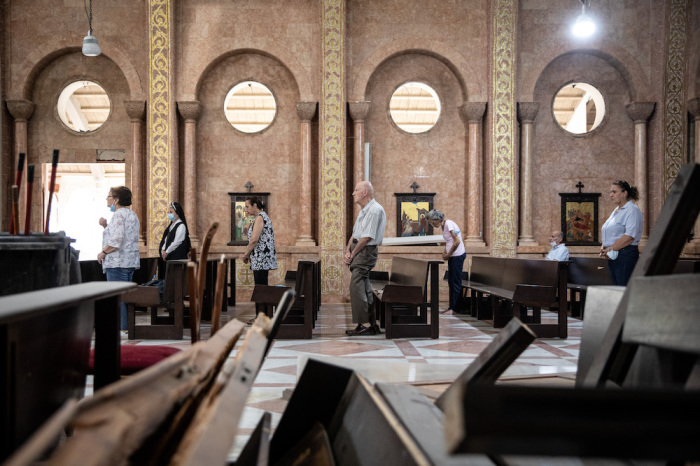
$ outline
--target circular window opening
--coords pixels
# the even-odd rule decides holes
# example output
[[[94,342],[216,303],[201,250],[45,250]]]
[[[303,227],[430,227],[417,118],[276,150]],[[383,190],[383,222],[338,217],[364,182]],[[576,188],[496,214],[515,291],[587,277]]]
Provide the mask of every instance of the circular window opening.
[[[584,134],[593,130],[599,126],[605,115],[605,103],[602,95],[596,88],[589,84],[578,82],[568,84],[561,88],[554,97],[553,108],[554,117],[560,127],[569,132],[575,134]]]
[[[89,132],[94,131],[103,125],[108,118],[111,110],[111,102],[105,90],[99,85],[90,81],[77,81],[66,86],[59,96],[57,107],[59,118],[67,127],[76,132]]]
[[[393,94],[390,101],[390,110],[391,118],[398,127],[404,131],[414,134],[428,132],[437,122],[441,112],[441,107],[440,100],[434,89],[425,84],[417,82],[409,82],[400,86]]]
[[[224,109],[228,122],[237,130],[247,133],[255,133],[265,130],[272,122],[276,114],[277,108],[275,99],[271,91],[267,87],[260,83],[252,81],[246,81],[238,84],[231,89],[227,95],[224,104]]]

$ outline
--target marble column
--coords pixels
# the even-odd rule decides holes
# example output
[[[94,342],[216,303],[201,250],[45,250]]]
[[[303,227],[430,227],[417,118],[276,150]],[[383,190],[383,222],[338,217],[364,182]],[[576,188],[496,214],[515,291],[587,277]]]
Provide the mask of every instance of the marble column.
[[[177,101],[178,111],[185,121],[184,136],[184,199],[179,201],[182,203],[189,229],[191,242],[195,245],[199,242],[198,232],[197,211],[196,207],[197,201],[197,165],[196,142],[196,125],[201,113],[201,105],[199,101]]]
[[[370,102],[349,102],[349,109],[350,115],[353,121],[354,135],[353,160],[353,179],[351,184],[353,188],[360,181],[364,180],[364,175],[365,169],[364,165],[365,123],[365,119],[368,113],[370,106]],[[357,203],[353,203],[354,219],[359,215],[360,207]]]
[[[629,117],[634,121],[635,129],[634,141],[635,153],[634,185],[638,188],[640,198],[637,204],[643,214],[644,222],[642,233],[642,242],[646,241],[648,237],[650,219],[648,215],[649,196],[648,185],[648,168],[647,145],[647,122],[654,110],[655,106],[655,102],[632,102],[626,105]]]
[[[694,161],[696,164],[700,164],[700,97],[693,98],[687,102],[689,112],[694,116]],[[694,236],[691,244],[696,248],[700,247],[700,215],[696,220],[694,227]]]
[[[538,112],[539,107],[539,103],[535,102],[518,102],[518,114],[521,124],[521,139],[520,149],[521,153],[520,162],[520,203],[521,207],[520,216],[520,234],[518,241],[518,246],[539,246],[533,237],[532,190],[532,130],[533,122]]]
[[[144,206],[148,197],[148,193],[144,183],[143,122],[145,115],[145,100],[124,101],[126,112],[131,121],[131,180],[129,184],[133,194],[132,209],[137,215],[140,221],[139,242],[140,246],[145,246],[145,239],[146,223],[144,220]]]
[[[14,140],[15,144],[13,157],[10,165],[12,174],[10,183],[14,184],[15,176],[14,176],[18,161],[19,153],[23,151],[26,155],[22,184],[22,188],[19,199],[19,212],[26,212],[26,180],[27,172],[26,168],[29,163],[35,163],[34,157],[27,153],[28,141],[28,121],[32,116],[35,106],[33,102],[26,100],[8,100],[6,102],[9,111],[14,120]],[[33,213],[30,225],[30,229],[34,231],[43,231],[43,209],[37,208],[37,202],[41,203],[42,196],[36,194],[33,198]],[[40,186],[42,178],[40,165],[35,172],[35,184]],[[20,218],[20,224],[17,231],[24,230],[24,218]],[[10,221],[8,220],[7,229],[9,230]],[[9,210],[8,215],[9,220],[11,214]],[[11,200],[8,205],[12,204]],[[8,189],[7,193],[11,193]]]
[[[481,127],[486,108],[486,102],[467,102],[460,109],[460,114],[463,120],[467,125],[467,144],[465,192],[466,202],[465,208],[466,234],[464,238],[465,246],[485,246],[482,234],[483,202],[482,190],[483,178],[482,146],[483,144]]]
[[[297,102],[297,111],[300,121],[300,133],[301,181],[299,203],[300,207],[299,214],[300,215],[299,234],[296,241],[296,246],[315,246],[316,244],[312,234],[312,170],[311,149],[312,145],[311,122],[316,113],[317,102]]]

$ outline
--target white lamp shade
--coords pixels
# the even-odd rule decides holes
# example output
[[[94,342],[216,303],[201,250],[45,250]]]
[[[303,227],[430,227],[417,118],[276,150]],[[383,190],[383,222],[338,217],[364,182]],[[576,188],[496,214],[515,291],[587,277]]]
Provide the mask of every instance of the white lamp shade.
[[[83,55],[88,56],[97,56],[101,54],[101,50],[99,46],[97,38],[92,35],[90,30],[87,36],[84,37],[82,51]]]
[[[582,13],[577,19],[575,23],[572,28],[573,34],[579,37],[589,37],[595,33],[596,26],[591,17],[584,13]]]

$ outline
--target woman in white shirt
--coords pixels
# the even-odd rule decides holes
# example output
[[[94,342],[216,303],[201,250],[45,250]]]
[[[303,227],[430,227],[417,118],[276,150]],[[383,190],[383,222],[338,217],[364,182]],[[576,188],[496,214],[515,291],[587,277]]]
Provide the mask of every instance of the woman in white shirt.
[[[114,214],[108,225],[106,218],[100,218],[99,222],[103,229],[102,251],[98,254],[97,259],[101,265],[108,281],[120,281],[131,282],[134,271],[140,267],[139,247],[138,243],[140,224],[138,217],[129,207],[132,203],[132,194],[128,187],[122,186],[111,188],[107,199],[107,205]],[[121,303],[121,327],[122,331],[127,331],[127,318],[126,305]]]
[[[642,234],[643,217],[639,207],[633,202],[639,200],[639,194],[637,188],[622,180],[618,180],[612,183],[609,193],[610,200],[617,206],[602,228],[602,245],[599,256],[608,258],[608,268],[613,285],[626,286],[637,262],[639,257],[638,245]]]
[[[446,249],[442,256],[443,260],[447,260],[448,264],[449,310],[454,311],[456,310],[462,287],[462,274],[464,262],[466,258],[465,248],[461,236],[461,231],[456,223],[446,218],[444,214],[438,210],[431,210],[427,215],[427,219],[434,228],[440,227],[446,242]]]

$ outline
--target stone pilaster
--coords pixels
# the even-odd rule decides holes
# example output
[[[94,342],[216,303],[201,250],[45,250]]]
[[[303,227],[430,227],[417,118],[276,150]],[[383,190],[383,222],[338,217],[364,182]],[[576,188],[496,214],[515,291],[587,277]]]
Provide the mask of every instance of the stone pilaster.
[[[369,111],[370,106],[370,102],[349,102],[349,109],[350,115],[353,121],[354,136],[353,157],[353,179],[351,184],[353,187],[360,181],[364,180],[364,173],[365,169],[364,164],[365,124],[365,119]],[[354,214],[355,219],[359,213],[360,209],[359,205],[353,203]]]
[[[634,142],[635,152],[635,175],[634,184],[638,189],[640,198],[637,204],[643,214],[644,222],[642,233],[642,242],[646,242],[648,238],[649,225],[650,221],[648,214],[649,199],[648,180],[648,162],[647,149],[648,145],[647,136],[647,122],[654,110],[655,106],[655,102],[633,102],[625,105],[629,116],[634,122],[635,130]]]
[[[139,242],[140,246],[145,246],[145,237],[146,225],[143,206],[147,197],[146,193],[144,175],[143,131],[143,122],[145,115],[145,101],[141,100],[135,101],[125,101],[125,110],[131,122],[131,152],[130,156],[131,166],[131,177],[130,188],[133,194],[132,205],[133,210],[137,215],[140,221]]]
[[[485,246],[482,233],[483,205],[483,145],[481,128],[487,104],[483,102],[466,102],[460,109],[460,116],[467,126],[467,161],[465,186],[466,208],[465,216],[466,224],[465,246]]]
[[[539,103],[535,102],[520,102],[518,105],[518,112],[521,123],[520,166],[520,235],[518,241],[519,246],[537,246],[538,244],[534,239],[532,221],[533,221],[532,204],[532,150],[533,145],[532,136],[532,130],[533,122],[538,112],[539,107]]]
[[[186,217],[191,238],[191,242],[195,245],[199,244],[197,213],[197,169],[196,136],[197,122],[201,113],[201,105],[199,101],[179,101],[177,104],[178,111],[184,120],[185,127],[184,136],[184,198],[185,202],[181,201]]]
[[[297,102],[297,111],[300,121],[300,147],[301,167],[300,204],[300,217],[299,234],[295,244],[298,246],[315,246],[316,244],[312,234],[312,171],[311,148],[312,143],[311,128],[311,120],[315,117],[317,102]]]

